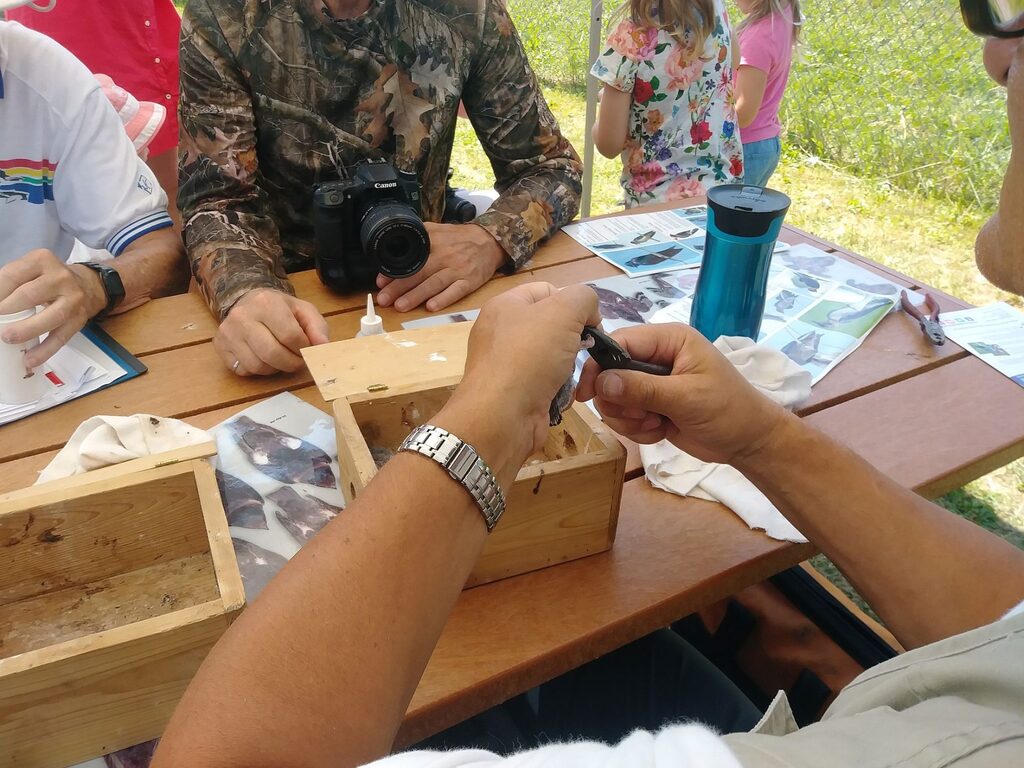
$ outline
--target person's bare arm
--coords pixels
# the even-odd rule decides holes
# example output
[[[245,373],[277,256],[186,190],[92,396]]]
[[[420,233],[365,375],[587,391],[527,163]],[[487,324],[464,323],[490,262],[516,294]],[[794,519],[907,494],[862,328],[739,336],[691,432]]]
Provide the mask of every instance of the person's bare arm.
[[[885,476],[852,451],[788,414],[763,448],[734,464],[767,495],[786,517],[838,566],[906,648],[917,647],[990,623],[1024,599],[1024,552],[984,529],[928,501]]]
[[[162,740],[152,768],[178,767],[265,766],[277,768],[359,765],[386,754],[433,646],[485,540],[486,528],[469,494],[436,464],[420,456],[400,454],[391,459],[362,495],[300,552],[235,623],[211,653],[185,695]],[[499,434],[484,434],[489,414],[453,407],[435,422],[472,443],[507,482],[514,459]]]
[[[759,112],[765,92],[767,77],[767,73],[759,68],[748,65],[742,65],[737,68],[735,91],[737,118],[741,129],[751,124]]]
[[[111,313],[122,313],[138,307],[151,299],[181,293],[187,291],[190,274],[181,239],[173,228],[168,227],[146,234],[132,242],[118,257],[105,263],[117,271],[125,287],[126,297]],[[96,274],[87,270],[91,276]]]
[[[592,127],[592,137],[599,152],[605,157],[612,158],[619,156],[623,150],[628,137],[629,117],[632,104],[632,94],[606,85],[603,89],[599,107],[598,118]]]
[[[17,344],[48,334],[45,340],[25,353],[25,364],[29,367],[41,366],[93,317],[106,308],[107,296],[102,281],[96,272],[80,264],[67,265],[47,249],[36,249],[0,268],[0,314],[17,312],[40,305],[44,308],[29,318],[5,327],[2,340],[6,343]],[[105,263],[117,271],[125,287],[126,297],[113,311],[122,312],[138,306],[152,298],[183,291],[187,286],[187,268],[180,239],[169,227],[143,235],[128,246],[117,258]]]
[[[700,334],[683,325],[660,325],[628,329],[614,334],[635,359],[673,365],[673,376],[658,377],[632,372],[598,372],[590,362],[584,371],[577,397],[586,398],[596,394],[598,408],[615,431],[645,444],[667,439],[700,459],[733,464],[770,498],[783,514],[840,568],[906,647],[916,647],[994,621],[1024,598],[1024,553],[991,533],[927,501],[889,479],[850,450],[799,420],[757,392]]]
[[[443,468],[423,456],[400,454],[389,461],[360,497],[299,552],[220,640],[189,687],[161,741],[152,768],[344,767],[362,764],[387,753],[417,683],[449,613],[478,556],[486,535],[482,516],[469,495]],[[548,429],[548,408],[552,397],[571,372],[583,324],[599,322],[596,296],[584,285],[560,291],[543,284],[529,284],[503,294],[485,305],[471,335],[465,378],[447,406],[431,421],[474,445],[506,490],[528,454],[541,446]],[[546,344],[536,348],[533,340],[543,337]]]

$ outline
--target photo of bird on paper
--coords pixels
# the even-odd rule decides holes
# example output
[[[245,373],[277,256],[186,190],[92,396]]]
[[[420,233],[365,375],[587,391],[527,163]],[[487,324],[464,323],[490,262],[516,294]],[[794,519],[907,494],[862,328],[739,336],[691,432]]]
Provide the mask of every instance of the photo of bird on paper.
[[[684,269],[699,266],[703,254],[693,244],[703,246],[703,233],[692,227],[692,231],[688,230],[689,241],[680,241],[651,230],[623,234],[609,242],[597,244],[591,247],[601,258],[622,270],[631,277],[635,277],[668,271]],[[697,231],[701,234],[693,236]]]

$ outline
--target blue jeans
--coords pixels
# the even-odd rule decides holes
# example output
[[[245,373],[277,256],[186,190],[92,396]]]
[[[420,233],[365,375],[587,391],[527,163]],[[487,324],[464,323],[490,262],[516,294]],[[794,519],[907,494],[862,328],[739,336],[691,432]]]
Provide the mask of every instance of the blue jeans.
[[[766,139],[743,144],[744,160],[744,172],[743,183],[755,186],[766,186],[779,162],[781,150],[781,143],[778,137]]]

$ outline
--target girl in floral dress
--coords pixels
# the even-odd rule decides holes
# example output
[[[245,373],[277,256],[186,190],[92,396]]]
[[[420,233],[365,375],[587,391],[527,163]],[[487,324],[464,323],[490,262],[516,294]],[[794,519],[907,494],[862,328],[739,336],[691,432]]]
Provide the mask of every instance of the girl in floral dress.
[[[608,158],[621,154],[626,207],[703,195],[712,186],[741,181],[743,174],[743,156],[733,95],[733,75],[738,57],[723,0],[631,0],[608,39],[608,47],[591,68],[591,74],[605,84],[593,136],[597,149]]]

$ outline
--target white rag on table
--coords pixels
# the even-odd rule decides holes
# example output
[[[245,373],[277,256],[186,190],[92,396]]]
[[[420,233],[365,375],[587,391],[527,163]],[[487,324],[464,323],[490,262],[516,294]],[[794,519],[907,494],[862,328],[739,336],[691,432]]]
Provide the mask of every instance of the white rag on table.
[[[704,462],[682,451],[665,439],[655,445],[640,445],[640,453],[647,478],[653,486],[675,494],[719,502],[730,508],[753,529],[762,529],[771,538],[801,543],[807,540],[748,479],[730,465]],[[811,387],[811,374],[777,350],[757,345],[747,337],[720,337],[714,344],[751,384],[778,403],[791,411],[809,398]]]
[[[81,423],[64,447],[40,474],[36,484],[80,474],[99,468],[190,445],[213,441],[213,436],[180,420],[144,414],[136,414],[131,416],[94,416]]]

